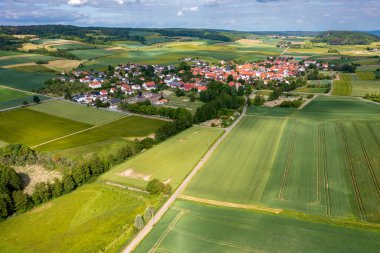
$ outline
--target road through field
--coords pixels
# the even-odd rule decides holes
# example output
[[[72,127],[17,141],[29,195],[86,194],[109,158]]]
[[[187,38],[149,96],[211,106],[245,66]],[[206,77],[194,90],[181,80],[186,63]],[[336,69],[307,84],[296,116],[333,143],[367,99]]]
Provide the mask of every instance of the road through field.
[[[226,129],[225,133],[221,136],[209,150],[190,173],[162,207],[137,235],[127,246],[123,251],[123,253],[127,253],[132,252],[153,228],[153,227],[162,217],[174,202],[180,195],[181,193],[191,180],[202,167],[204,164],[211,156],[220,144],[237,124],[239,123],[246,113],[247,106],[245,106],[242,113],[239,117],[230,127]]]

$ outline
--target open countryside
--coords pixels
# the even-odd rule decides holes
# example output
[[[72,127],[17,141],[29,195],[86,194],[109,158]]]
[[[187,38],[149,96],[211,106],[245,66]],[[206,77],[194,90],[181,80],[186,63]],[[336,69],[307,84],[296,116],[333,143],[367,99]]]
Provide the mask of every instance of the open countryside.
[[[54,5],[44,0],[35,1],[2,1],[0,7],[7,12],[0,19],[0,253],[95,252],[117,253],[146,252],[378,252],[380,247],[380,47],[379,14],[380,4],[377,0],[357,1],[336,0],[319,2],[279,1],[167,1],[63,1]]]

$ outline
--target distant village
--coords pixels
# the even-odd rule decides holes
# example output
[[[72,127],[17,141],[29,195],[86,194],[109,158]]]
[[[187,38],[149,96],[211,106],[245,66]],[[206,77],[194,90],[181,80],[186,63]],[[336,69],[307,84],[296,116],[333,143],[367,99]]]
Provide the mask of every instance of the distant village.
[[[95,105],[95,101],[100,101],[104,103],[108,103],[111,108],[117,108],[118,104],[122,102],[127,103],[135,103],[150,100],[151,104],[156,105],[161,105],[168,102],[167,96],[159,91],[165,89],[181,90],[185,92],[191,91],[198,92],[207,90],[207,83],[212,80],[219,81],[237,89],[243,85],[251,85],[260,80],[266,83],[271,80],[287,82],[285,78],[301,76],[312,63],[322,70],[328,70],[328,64],[321,64],[315,61],[309,60],[303,61],[302,64],[292,58],[282,57],[277,59],[269,58],[260,62],[253,63],[237,64],[232,64],[222,61],[217,65],[210,65],[209,63],[199,59],[185,58],[181,60],[189,66],[187,71],[191,75],[190,79],[185,82],[181,76],[185,73],[184,69],[176,71],[176,66],[128,64],[121,64],[112,69],[107,72],[100,72],[80,70],[74,70],[69,73],[63,73],[58,79],[67,82],[78,82],[88,85],[89,91],[82,94],[75,94],[71,99],[77,102],[91,105]],[[150,66],[152,69],[152,76],[147,78],[144,74],[142,70],[146,70]]]

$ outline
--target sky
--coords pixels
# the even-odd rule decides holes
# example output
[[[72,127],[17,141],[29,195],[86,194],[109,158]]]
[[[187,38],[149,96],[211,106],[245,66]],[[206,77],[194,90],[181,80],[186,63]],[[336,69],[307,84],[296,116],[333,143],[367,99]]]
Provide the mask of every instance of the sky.
[[[62,24],[85,26],[127,27],[140,28],[204,28],[249,31],[313,31],[336,30],[380,30],[380,0],[233,0],[102,0],[0,0],[0,25]]]

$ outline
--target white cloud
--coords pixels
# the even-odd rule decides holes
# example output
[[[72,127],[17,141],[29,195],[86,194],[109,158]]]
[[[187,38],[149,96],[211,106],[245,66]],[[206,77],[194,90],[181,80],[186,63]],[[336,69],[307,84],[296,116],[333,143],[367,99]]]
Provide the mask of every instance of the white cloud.
[[[184,16],[184,15],[183,11],[179,11],[177,14],[177,16]]]
[[[192,11],[198,11],[199,10],[198,6],[193,6],[195,7],[190,7],[189,10]]]
[[[119,5],[123,5],[124,4],[124,0],[115,0],[117,4],[118,3]]]
[[[69,0],[67,3],[70,5],[77,6],[82,5],[88,2],[86,1],[88,0]]]

